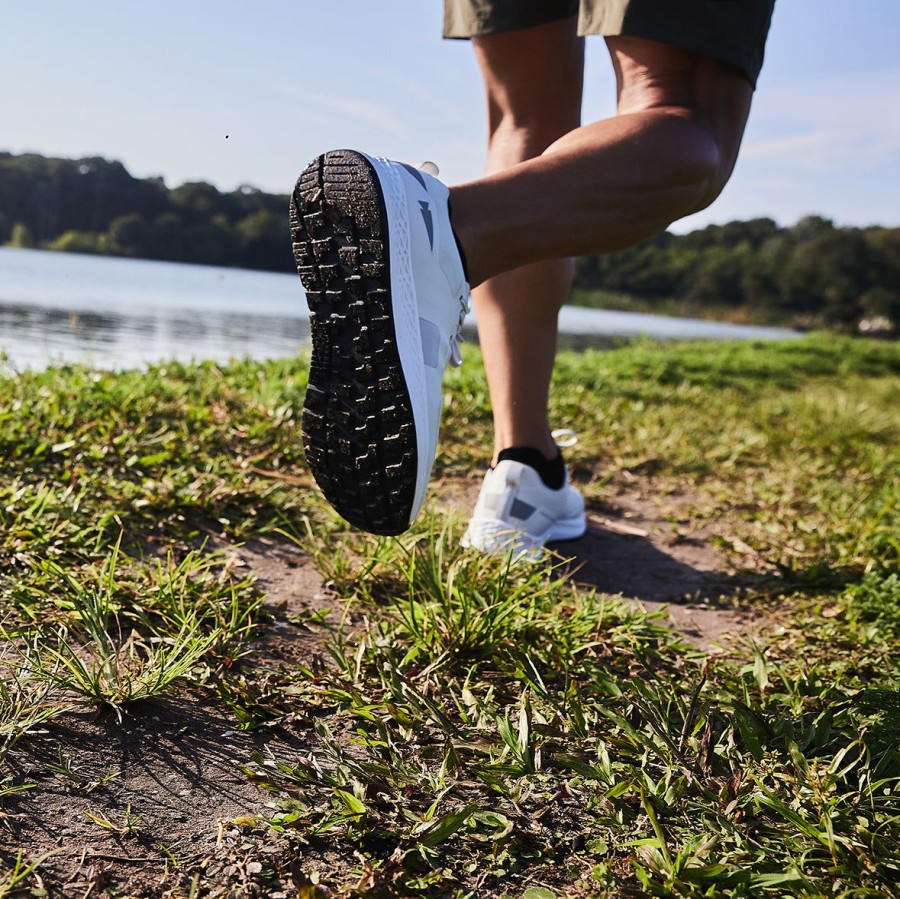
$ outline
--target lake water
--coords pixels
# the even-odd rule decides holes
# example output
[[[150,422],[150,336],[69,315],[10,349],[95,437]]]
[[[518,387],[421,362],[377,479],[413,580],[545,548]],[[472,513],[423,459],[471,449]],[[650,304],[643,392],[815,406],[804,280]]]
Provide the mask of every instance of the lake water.
[[[184,361],[209,359],[221,362],[243,357],[262,359],[291,355],[309,342],[307,310],[299,280],[293,275],[0,247],[0,354],[5,354],[7,369],[41,368],[58,362],[86,362],[100,368],[129,368],[169,359]],[[690,319],[566,307],[560,317],[560,330],[579,345],[599,344],[643,334],[664,339],[722,338],[781,339],[797,335],[785,329],[737,326]]]

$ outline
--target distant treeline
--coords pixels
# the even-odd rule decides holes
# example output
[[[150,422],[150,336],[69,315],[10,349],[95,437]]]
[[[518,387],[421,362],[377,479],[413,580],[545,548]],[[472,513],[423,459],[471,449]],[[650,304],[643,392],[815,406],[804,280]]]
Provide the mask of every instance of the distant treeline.
[[[573,300],[584,304],[649,309],[813,326],[858,327],[861,322],[895,332],[900,324],[900,228],[846,228],[812,215],[785,229],[767,218],[710,227],[683,235],[664,234],[626,251],[579,259]],[[226,193],[205,182],[190,182],[169,190],[161,178],[134,179],[121,163],[98,158],[70,160],[0,153],[0,244],[282,271],[293,271],[287,222],[288,196],[265,193],[247,185]]]
[[[71,160],[0,153],[0,243],[85,253],[94,253],[288,272],[294,270],[287,224],[288,196],[268,194],[247,185],[230,192],[220,192],[214,185],[194,181],[169,190],[161,178],[136,179],[120,163],[99,158]]]
[[[829,219],[809,215],[787,229],[766,218],[711,226],[683,235],[664,234],[633,248],[610,255],[586,257],[577,262],[576,289],[583,294],[582,301],[594,305],[617,305],[616,295],[623,295],[619,304],[627,308],[653,308],[655,303],[702,315],[705,310],[720,316],[814,327],[823,326],[891,331],[900,327],[900,228],[871,227],[865,228],[836,227]]]

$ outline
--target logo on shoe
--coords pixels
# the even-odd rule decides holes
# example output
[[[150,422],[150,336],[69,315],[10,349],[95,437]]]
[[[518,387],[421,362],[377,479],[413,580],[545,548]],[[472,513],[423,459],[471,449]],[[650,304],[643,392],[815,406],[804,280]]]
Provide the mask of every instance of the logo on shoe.
[[[510,509],[510,516],[521,521],[527,521],[536,510],[536,507],[517,498],[515,498],[512,503]]]
[[[434,248],[433,236],[434,238],[433,225],[433,216],[428,201],[420,200],[419,203],[420,209],[429,239],[430,247],[433,252]]]

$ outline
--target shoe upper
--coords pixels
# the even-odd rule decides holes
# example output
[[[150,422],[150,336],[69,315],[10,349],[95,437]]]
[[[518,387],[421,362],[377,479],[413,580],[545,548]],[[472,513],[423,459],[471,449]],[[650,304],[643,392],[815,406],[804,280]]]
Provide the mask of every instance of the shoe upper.
[[[410,259],[415,287],[424,364],[427,368],[442,374],[447,364],[460,365],[458,346],[462,324],[469,307],[469,289],[449,215],[449,190],[444,184],[430,174],[407,165],[394,163],[400,168],[405,190],[410,231]]]
[[[377,159],[373,161],[382,184],[392,230],[391,239],[392,279],[410,279],[403,287],[415,299],[412,313],[418,317],[416,322],[395,322],[399,335],[414,335],[421,348],[420,363],[412,362],[413,356],[418,360],[418,352],[410,352],[404,370],[416,415],[418,478],[410,516],[411,523],[422,505],[436,452],[443,398],[442,385],[443,373],[448,363],[458,365],[460,360],[458,345],[462,324],[469,307],[469,289],[449,215],[449,190],[442,182],[427,173],[401,163]],[[399,205],[405,206],[405,215],[390,215]],[[408,236],[400,232],[404,218],[408,225]],[[420,364],[423,381],[419,383],[416,371]]]
[[[520,462],[506,459],[486,473],[472,517],[462,543],[488,553],[504,552],[511,549],[531,555],[548,541],[577,538],[584,533],[586,525],[583,496],[566,481],[558,491],[547,487],[533,468]]]

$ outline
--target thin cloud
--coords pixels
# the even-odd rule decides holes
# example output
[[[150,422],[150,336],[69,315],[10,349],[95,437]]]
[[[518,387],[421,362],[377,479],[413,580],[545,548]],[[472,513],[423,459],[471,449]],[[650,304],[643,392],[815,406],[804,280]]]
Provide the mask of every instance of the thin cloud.
[[[313,104],[326,111],[338,113],[365,124],[375,126],[397,137],[404,138],[407,134],[407,129],[403,122],[387,106],[375,102],[344,97],[303,90],[294,95],[303,103]]]
[[[873,167],[896,162],[900,172],[900,119],[895,112],[900,106],[900,67],[840,78],[833,78],[786,87],[769,89],[762,83],[751,118],[751,126],[742,153],[745,161],[824,174],[832,174],[853,167]]]

